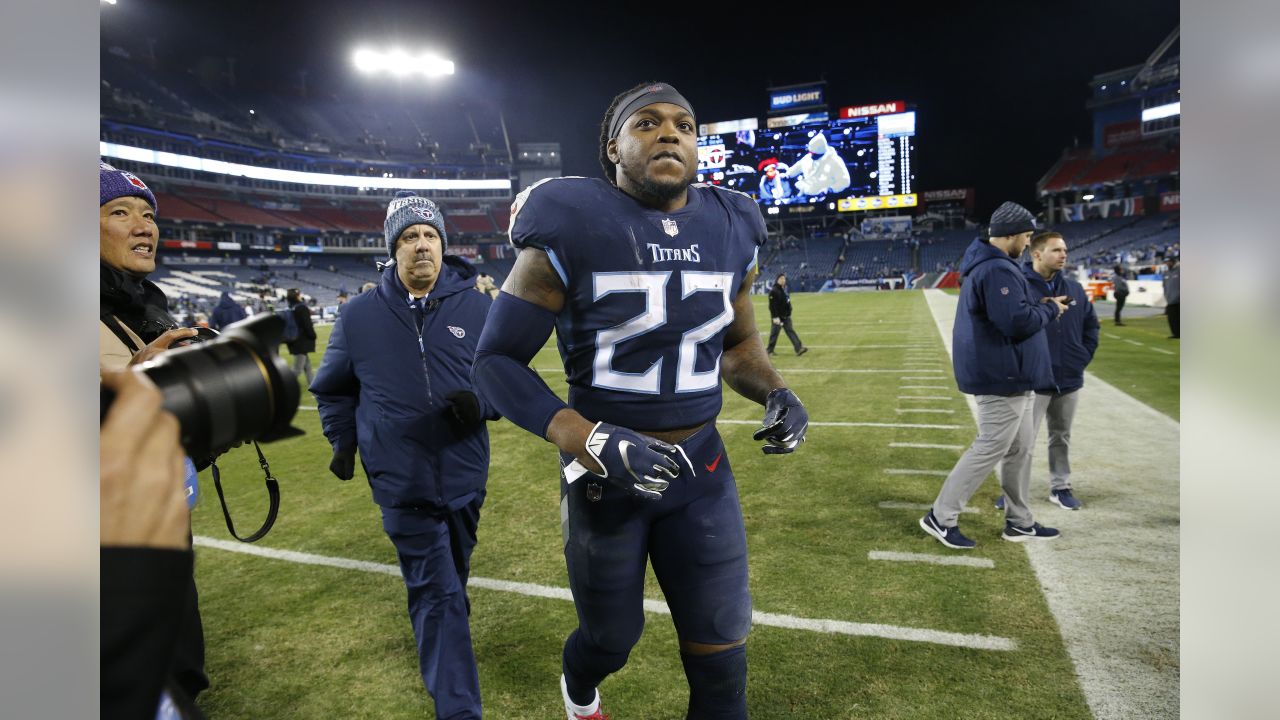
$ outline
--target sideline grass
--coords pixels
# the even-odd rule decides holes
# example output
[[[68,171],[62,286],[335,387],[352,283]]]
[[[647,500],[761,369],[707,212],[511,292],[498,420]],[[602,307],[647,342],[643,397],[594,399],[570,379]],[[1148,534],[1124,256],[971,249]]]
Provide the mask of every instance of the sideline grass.
[[[940,479],[885,475],[884,468],[950,469],[958,453],[950,449],[890,447],[890,443],[968,445],[975,431],[921,292],[794,295],[796,329],[807,345],[853,345],[793,356],[783,337],[775,363],[818,421],[902,422],[900,394],[947,395],[930,405],[957,409],[946,421],[960,430],[815,427],[796,455],[766,457],[750,439],[751,425],[721,425],[740,490],[747,527],[754,607],[762,612],[1003,636],[1019,646],[1006,653],[757,626],[751,633],[748,701],[752,718],[1086,718],[1090,716],[1056,627],[1021,546],[999,541],[1002,519],[992,510],[965,516],[965,531],[980,543],[973,556],[993,559],[993,570],[871,561],[868,551],[945,552],[916,526],[919,511],[880,508],[880,501],[930,503]],[[420,680],[402,583],[392,576],[307,566],[201,548],[196,562],[212,687],[200,700],[211,718],[421,718],[433,712]],[[472,572],[477,576],[566,587],[559,523],[557,465],[553,447],[502,420],[490,425],[493,464]],[[297,419],[308,435],[263,448],[282,483],[282,515],[264,546],[385,563],[396,562],[362,474],[344,484],[327,473],[330,452],[315,412],[303,410]],[[487,717],[545,719],[561,716],[557,679],[561,644],[576,622],[572,604],[473,588],[472,627]],[[687,694],[669,617],[652,615],[627,667],[601,687],[610,713],[618,719],[683,718]],[[256,525],[265,510],[265,494],[253,450],[240,449],[221,463],[234,518],[244,529]],[[950,390],[902,390],[899,374],[787,373],[789,369],[895,369],[924,350],[940,366],[902,373],[934,375]],[[194,515],[195,534],[227,538],[215,497],[204,497]],[[726,389],[722,418],[758,421],[763,410]],[[988,509],[998,490],[989,483],[971,503]],[[553,343],[534,360],[540,368],[559,364]],[[769,329],[765,298],[756,298],[757,325]],[[566,391],[563,377],[543,375],[558,394]],[[860,348],[886,344],[925,346],[921,348]],[[647,597],[662,598],[650,576]],[[318,328],[322,348],[329,328]]]
[[[1176,420],[1180,419],[1180,340],[1170,339],[1167,321],[1163,315],[1125,319],[1123,326],[1117,327],[1110,318],[1100,318],[1102,326],[1099,348],[1088,370],[1107,382]]]

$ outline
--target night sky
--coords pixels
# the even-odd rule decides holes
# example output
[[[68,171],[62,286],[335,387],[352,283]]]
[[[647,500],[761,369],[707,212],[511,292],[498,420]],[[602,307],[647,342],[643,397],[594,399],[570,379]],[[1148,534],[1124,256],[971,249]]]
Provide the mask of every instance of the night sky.
[[[967,3],[949,11],[929,11],[926,4],[780,3],[769,13],[742,13],[731,4],[618,4],[606,9],[588,9],[592,3],[417,2],[384,0],[281,2],[119,0],[119,6],[103,6],[102,46],[155,38],[157,55],[170,65],[194,64],[204,57],[236,56],[241,93],[287,93],[297,86],[297,70],[306,69],[311,90],[354,97],[355,84],[372,81],[356,76],[349,57],[356,46],[432,49],[457,62],[458,74],[442,81],[493,99],[503,110],[512,141],[560,141],[566,174],[598,176],[597,147],[600,120],[612,95],[648,79],[671,82],[693,103],[700,123],[767,115],[766,87],[826,80],[829,108],[893,100],[915,102],[918,113],[917,190],[975,186],[980,217],[1006,198],[1034,205],[1034,184],[1066,146],[1091,143],[1087,82],[1093,75],[1142,62],[1180,21],[1177,1],[1132,0],[1110,3]]]

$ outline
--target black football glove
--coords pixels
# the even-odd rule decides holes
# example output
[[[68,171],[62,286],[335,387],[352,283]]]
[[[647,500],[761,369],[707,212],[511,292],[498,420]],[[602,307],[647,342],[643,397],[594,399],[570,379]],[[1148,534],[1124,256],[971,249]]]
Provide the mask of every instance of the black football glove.
[[[344,481],[349,480],[354,476],[355,456],[354,450],[350,450],[342,451],[335,449],[329,468],[332,474]]]
[[[766,400],[766,412],[761,427],[752,435],[755,441],[765,440],[768,444],[762,447],[764,454],[780,454],[793,452],[800,443],[804,441],[809,419],[808,414],[798,397],[788,388],[778,388],[769,393]]]
[[[656,439],[622,427],[601,422],[596,424],[586,439],[585,447],[587,452],[605,471],[604,477],[636,497],[648,500],[659,500],[671,481],[678,476],[681,470],[679,463],[679,450],[674,446]]]
[[[479,400],[473,392],[466,390],[460,390],[449,394],[445,397],[450,402],[445,412],[446,416],[456,435],[462,437],[476,430],[483,421]]]

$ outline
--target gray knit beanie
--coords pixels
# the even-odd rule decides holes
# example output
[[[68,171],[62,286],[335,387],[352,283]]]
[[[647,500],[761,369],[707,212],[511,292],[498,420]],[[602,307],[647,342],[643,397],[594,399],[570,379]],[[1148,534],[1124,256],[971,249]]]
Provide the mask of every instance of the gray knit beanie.
[[[435,203],[428,199],[417,195],[412,191],[399,191],[388,206],[384,227],[384,234],[389,256],[394,258],[396,240],[405,229],[416,224],[426,224],[435,228],[441,239],[442,253],[447,250],[447,238],[443,213]]]
[[[989,237],[1008,237],[1027,232],[1032,232],[1037,229],[1034,215],[1028,210],[1019,204],[1009,201],[1000,205],[992,215],[989,228]]]

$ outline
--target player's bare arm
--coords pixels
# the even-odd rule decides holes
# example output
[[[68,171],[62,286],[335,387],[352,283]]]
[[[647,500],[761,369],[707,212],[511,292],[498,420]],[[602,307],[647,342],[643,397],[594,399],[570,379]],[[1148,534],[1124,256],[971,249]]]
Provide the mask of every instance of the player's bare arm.
[[[554,313],[560,313],[564,304],[564,286],[544,251],[527,248],[519,251],[511,272],[503,284],[501,290],[516,297],[539,306]]]
[[[750,290],[758,271],[752,270],[744,279],[733,302],[734,320],[727,330],[724,342],[724,350],[721,360],[722,377],[735,392],[763,406],[770,391],[786,387],[786,383],[770,362],[755,325],[754,311],[750,298]]]

